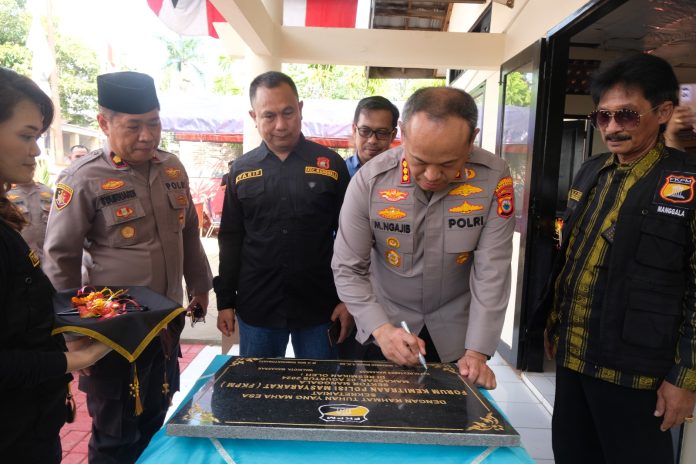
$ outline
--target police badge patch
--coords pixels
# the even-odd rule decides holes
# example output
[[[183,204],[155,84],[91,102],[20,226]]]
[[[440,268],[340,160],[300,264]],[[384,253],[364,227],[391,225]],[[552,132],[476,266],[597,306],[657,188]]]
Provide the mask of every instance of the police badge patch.
[[[73,196],[73,189],[67,185],[62,183],[58,183],[56,187],[54,198],[54,202],[57,209],[60,210],[66,207],[70,202]]]
[[[317,160],[317,167],[321,168],[322,169],[330,169],[330,159],[326,157],[318,157]]]
[[[664,182],[660,188],[659,193],[660,198],[670,203],[677,204],[682,204],[691,202],[694,198],[694,184],[696,184],[696,179],[694,176],[680,175],[677,174],[687,174],[685,173],[671,173],[665,177]]]
[[[503,218],[508,218],[512,216],[514,212],[514,199],[513,182],[511,177],[508,176],[501,179],[498,183],[495,190],[495,195],[498,203],[497,210],[497,215]]]

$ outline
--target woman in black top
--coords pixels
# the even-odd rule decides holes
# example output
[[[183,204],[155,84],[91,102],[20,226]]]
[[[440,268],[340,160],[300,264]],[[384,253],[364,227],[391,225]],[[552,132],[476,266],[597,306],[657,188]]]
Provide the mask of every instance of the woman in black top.
[[[52,300],[55,290],[41,269],[37,255],[29,249],[19,233],[26,220],[5,196],[10,183],[26,183],[32,180],[36,164],[35,159],[40,153],[37,141],[51,123],[53,116],[52,101],[31,80],[8,69],[0,67],[0,399],[0,460],[5,462],[40,463],[60,463],[62,456],[59,433],[67,414],[66,401],[67,385],[72,378],[70,372],[90,366],[111,350],[101,343],[94,343],[80,351],[66,352],[62,336],[50,336],[54,320]]]

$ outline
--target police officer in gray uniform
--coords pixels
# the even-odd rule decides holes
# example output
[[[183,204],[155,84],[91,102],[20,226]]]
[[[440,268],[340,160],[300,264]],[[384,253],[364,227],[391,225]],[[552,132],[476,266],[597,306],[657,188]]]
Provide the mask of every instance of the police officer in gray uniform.
[[[22,229],[21,234],[24,239],[32,250],[36,252],[43,262],[43,248],[46,231],[46,227],[53,197],[53,191],[47,186],[39,182],[30,182],[23,184],[14,184],[12,188],[7,192],[7,197],[24,215],[29,224]]]
[[[385,358],[402,365],[418,365],[418,353],[433,361],[458,362],[460,374],[486,388],[496,388],[495,376],[486,363],[498,344],[510,293],[512,240],[514,225],[513,191],[509,168],[502,159],[472,146],[476,133],[477,109],[473,100],[466,92],[452,88],[427,88],[416,91],[405,104],[401,126],[403,146],[385,152],[360,169],[350,183],[341,212],[332,265],[339,296],[356,320],[358,342],[375,341]],[[402,320],[411,331],[414,336],[401,327]]]
[[[45,271],[57,289],[67,289],[81,286],[80,265],[85,238],[91,242],[89,252],[94,262],[88,271],[89,283],[113,286],[147,286],[177,302],[183,302],[182,275],[192,297],[189,308],[199,304],[205,309],[208,304],[208,293],[212,286],[212,275],[198,233],[198,221],[189,188],[189,181],[183,165],[174,155],[158,150],[161,132],[158,101],[152,77],[139,73],[119,72],[98,76],[99,106],[98,122],[107,139],[106,146],[76,161],[61,174],[58,180],[45,243]],[[130,369],[126,360],[113,353],[91,368],[91,375],[80,377],[80,390],[87,392],[87,404],[93,423],[89,452],[89,462],[110,463],[134,462],[163,422],[172,395],[178,388],[179,374],[177,357],[179,336],[183,325],[183,315],[168,325],[167,331],[160,336],[162,343],[154,341],[137,360],[140,394],[144,410],[140,416],[134,416],[133,401],[129,394]]]

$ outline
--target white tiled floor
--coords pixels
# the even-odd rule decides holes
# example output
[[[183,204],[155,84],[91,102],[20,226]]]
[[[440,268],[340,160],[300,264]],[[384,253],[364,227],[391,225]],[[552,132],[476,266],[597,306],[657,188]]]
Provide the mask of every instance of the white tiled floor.
[[[518,371],[513,369],[496,353],[489,363],[496,374],[498,385],[496,389],[490,392],[502,411],[508,418],[513,426],[520,434],[523,445],[529,454],[538,464],[554,464],[551,446],[551,414],[538,398],[536,397],[523,381]],[[206,346],[191,363],[182,375],[181,384],[181,391],[174,396],[174,403],[170,410],[170,414],[177,407],[179,403],[216,354],[220,354],[220,346]],[[238,346],[236,344],[228,354],[234,355],[238,354]],[[292,356],[292,350],[290,345],[286,355]],[[546,389],[549,385],[544,384],[542,388]]]
[[[496,353],[489,363],[496,374],[498,385],[490,393],[504,414],[506,414],[511,423],[520,434],[523,445],[529,454],[537,463],[548,464],[554,463],[551,445],[551,412],[523,381],[519,372],[513,369]],[[554,389],[549,392],[553,395]],[[545,384],[544,388],[549,386]]]

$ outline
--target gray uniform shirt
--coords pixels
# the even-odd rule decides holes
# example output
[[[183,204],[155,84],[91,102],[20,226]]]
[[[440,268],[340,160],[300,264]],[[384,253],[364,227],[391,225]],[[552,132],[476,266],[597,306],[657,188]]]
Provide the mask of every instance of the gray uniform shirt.
[[[43,262],[43,249],[47,223],[53,196],[53,191],[47,186],[39,182],[35,182],[30,185],[25,184],[19,185],[15,185],[7,193],[7,197],[24,215],[29,224],[22,229],[21,234],[24,239],[32,250],[36,252]]]
[[[341,212],[332,265],[338,294],[354,317],[358,330],[356,338],[364,344],[376,328],[388,322],[397,327],[403,319],[415,334],[426,324],[442,362],[457,361],[468,348],[491,356],[498,345],[510,292],[512,241],[514,227],[513,190],[508,166],[502,159],[476,147],[471,155],[464,173],[444,191],[435,192],[429,200],[412,178],[404,161],[401,146],[384,153],[361,168],[351,180]]]
[[[147,286],[179,303],[183,302],[182,276],[185,277],[190,294],[205,294],[212,288],[212,274],[199,236],[198,221],[190,193],[187,173],[177,156],[159,150],[148,169],[134,169],[118,157],[105,150],[98,150],[75,162],[61,173],[57,182],[53,206],[49,218],[46,238],[44,271],[58,290],[82,286],[80,269],[85,238],[91,245],[89,250],[93,263],[87,271],[88,283],[97,285],[124,286],[132,285]]]

